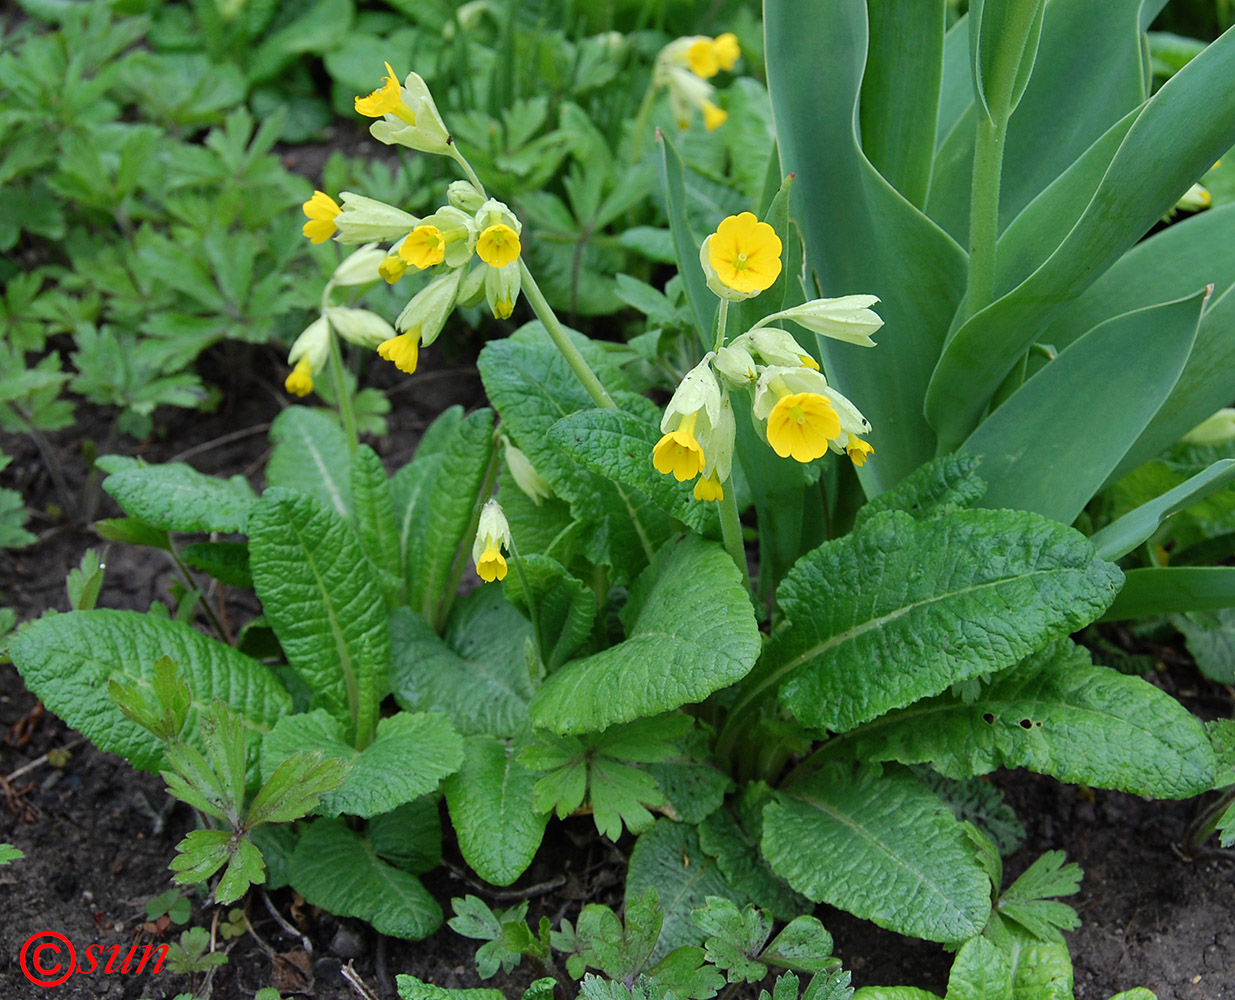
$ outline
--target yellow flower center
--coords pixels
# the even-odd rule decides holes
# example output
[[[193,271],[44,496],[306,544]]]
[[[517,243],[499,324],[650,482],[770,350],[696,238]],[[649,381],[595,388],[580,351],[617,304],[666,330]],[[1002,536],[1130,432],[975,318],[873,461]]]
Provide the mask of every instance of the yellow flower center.
[[[380,357],[393,363],[400,370],[408,374],[415,373],[418,361],[420,330],[418,326],[404,334],[386,340],[378,345],[377,351]]]
[[[300,358],[285,380],[285,389],[290,393],[302,398],[312,392],[313,388],[312,368],[308,358]]]
[[[784,396],[777,402],[768,416],[767,435],[769,443],[780,457],[790,457],[802,463],[813,461],[827,452],[829,441],[839,437],[841,432],[839,416],[826,398],[816,393],[795,393]]]
[[[502,268],[517,260],[521,251],[520,238],[513,228],[504,224],[496,224],[488,227],[481,233],[476,246],[477,253],[486,264],[496,268]]]

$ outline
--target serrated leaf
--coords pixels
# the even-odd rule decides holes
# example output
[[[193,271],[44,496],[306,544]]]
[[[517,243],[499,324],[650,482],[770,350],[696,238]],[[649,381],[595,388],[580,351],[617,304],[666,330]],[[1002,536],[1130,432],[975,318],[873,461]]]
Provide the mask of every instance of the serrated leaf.
[[[825,544],[801,558],[779,589],[778,602],[789,624],[774,636],[757,675],[729,716],[732,727],[763,692],[780,688],[782,701],[804,725],[843,732],[879,715],[941,691],[956,681],[1007,668],[1049,641],[1088,624],[1112,602],[1123,576],[1117,567],[1098,558],[1087,539],[1066,527],[1026,512],[967,510],[922,523],[899,511],[880,514],[858,532]]]
[[[268,774],[299,750],[318,750],[330,757],[349,762],[352,766],[336,790],[323,794],[319,811],[328,816],[346,814],[369,817],[384,813],[435,789],[439,781],[457,769],[462,759],[462,741],[443,715],[402,712],[379,721],[374,740],[360,752],[347,742],[343,724],[322,709],[303,715],[285,716],[265,738],[262,749],[262,773]]]
[[[899,760],[903,763],[927,763],[949,777],[966,778],[1002,767],[1023,767],[1064,780],[1166,798],[1181,798],[1198,794],[1212,785],[1215,762],[1201,722],[1166,693],[1142,680],[1090,664],[1088,652],[1064,639],[996,677],[974,703],[947,694],[883,717],[839,740],[834,751],[866,760]]]
[[[258,499],[246,480],[238,475],[226,480],[205,475],[182,463],[133,467],[111,474],[103,480],[103,488],[129,515],[156,529],[180,532],[241,532],[245,531],[248,515]]]
[[[291,699],[284,688],[262,664],[178,622],[128,611],[96,610],[61,614],[29,624],[10,641],[9,654],[29,688],[59,717],[93,741],[102,750],[123,755],[136,768],[155,772],[163,766],[163,742],[125,717],[113,700],[100,696],[110,679],[147,690],[154,684],[156,662],[166,654],[176,663],[193,695],[182,739],[201,750],[200,715],[217,698],[243,716],[250,764],[256,761],[258,742],[291,707]]]
[[[541,842],[549,814],[533,810],[533,790],[540,776],[518,762],[518,746],[509,741],[476,735],[465,741],[463,761],[458,772],[445,780],[445,790],[451,818],[464,860],[486,881],[496,885],[509,885],[529,866]]]
[[[690,919],[691,911],[706,905],[708,895],[728,897],[741,906],[750,901],[726,882],[716,863],[702,851],[696,831],[690,826],[661,818],[651,829],[639,837],[631,854],[626,881],[626,897],[633,898],[650,888],[657,891],[664,918],[658,943],[650,959],[655,962],[679,946],[702,944],[704,937]]]
[[[1077,892],[1083,874],[1078,864],[1072,863],[1065,865],[1063,851],[1048,851],[1041,856],[998,898],[997,909],[1002,915],[1014,921],[1041,941],[1063,941],[1059,931],[1073,930],[1081,924],[1075,909],[1068,905],[1054,901],[1051,897],[1070,895]]]
[[[322,794],[338,787],[350,769],[350,762],[327,756],[320,750],[293,753],[277,767],[254,798],[245,817],[246,830],[264,823],[286,823],[304,816],[316,807]]]
[[[415,877],[382,861],[366,840],[348,828],[342,819],[317,819],[302,836],[291,859],[291,884],[308,902],[338,916],[356,917],[369,923],[380,933],[417,941],[436,930],[442,921],[442,909]]]
[[[801,972],[818,973],[824,970],[832,960],[833,939],[816,917],[800,914],[787,924],[762,953],[760,957],[763,962]]]
[[[386,676],[392,657],[384,599],[350,523],[312,497],[282,489],[271,489],[249,517],[251,571],[266,617],[275,631],[291,665],[314,691],[314,702],[345,723],[349,739],[362,748],[372,740],[376,721],[378,678]]]
[[[463,735],[485,734],[507,738],[516,736],[527,727],[527,705],[534,693],[523,648],[532,631],[530,625],[512,606],[504,602],[500,588],[481,588],[457,602],[442,639],[422,618],[409,609],[396,609],[389,618],[395,654],[391,672],[391,688],[398,703],[407,709],[444,712]]]
[[[621,616],[626,629],[626,640],[602,652],[571,662],[549,677],[529,705],[533,725],[558,733],[590,732],[697,701],[744,676],[752,668],[761,646],[752,608],[736,567],[721,547],[693,536],[662,549],[636,581]]]
[[[597,756],[589,765],[589,795],[597,828],[600,833],[615,841],[621,836],[623,825],[636,834],[648,829],[655,819],[644,805],[658,806],[663,804],[664,798],[651,775],[638,768]]]
[[[15,861],[20,860],[25,857],[25,853],[8,843],[0,843],[0,865],[5,865]]]
[[[301,406],[291,406],[278,415],[271,424],[270,439],[275,446],[266,468],[267,486],[285,488],[312,496],[343,517],[350,517],[352,509],[352,496],[349,472],[350,456],[346,435],[335,418],[323,411]]]
[[[750,904],[741,910],[728,898],[708,896],[704,907],[694,910],[691,915],[692,922],[705,934],[704,948],[708,960],[727,974],[728,982],[756,982],[767,974],[767,966],[757,960],[771,932],[772,922],[770,914]]]
[[[980,933],[990,913],[990,880],[978,862],[962,826],[940,800],[907,771],[886,767],[881,776],[866,767],[854,772],[849,764],[830,763],[806,779],[791,784],[765,808],[762,848],[772,867],[794,887],[816,902],[827,902],[897,932],[942,942],[962,940]]]
[[[702,948],[685,946],[673,950],[647,972],[647,978],[676,996],[690,1000],[711,1000],[725,985],[726,979],[718,970],[705,962],[705,954]]]

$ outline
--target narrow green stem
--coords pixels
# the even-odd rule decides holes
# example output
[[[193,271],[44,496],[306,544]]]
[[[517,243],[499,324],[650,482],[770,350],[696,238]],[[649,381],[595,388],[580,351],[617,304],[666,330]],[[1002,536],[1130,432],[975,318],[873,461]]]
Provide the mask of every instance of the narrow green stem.
[[[1235,800],[1235,786],[1229,786],[1211,803],[1194,818],[1185,830],[1185,846],[1194,851],[1199,849],[1204,842],[1215,830],[1219,821],[1225,812]]]
[[[630,162],[632,166],[637,165],[641,156],[643,145],[643,138],[648,124],[656,93],[656,88],[650,80],[648,87],[636,116],[632,141],[631,157]]]
[[[729,305],[729,300],[721,298],[720,302],[716,335],[713,348],[713,351],[718,351],[725,346],[725,342],[727,334],[727,328]]]
[[[616,408],[616,405],[582,355],[570,340],[564,328],[539,288],[525,262],[520,257],[519,266],[521,270],[522,290],[536,315],[541,321],[552,340],[597,407],[602,408]]]
[[[734,490],[731,481],[723,491],[722,498],[719,502],[719,510],[723,544],[746,580],[749,592],[750,586],[748,570]]]
[[[444,627],[458,591],[478,528],[481,510],[487,498],[492,494],[500,468],[499,450],[495,447],[491,453],[471,519],[462,537],[452,565],[450,576],[435,604],[433,594],[426,595],[425,617],[439,634]]]
[[[198,603],[219,639],[226,645],[232,645],[232,638],[205,598],[205,594],[196,584],[194,577],[169,538],[168,552],[185,585],[192,590],[197,590],[199,594]]]
[[[466,174],[468,179],[476,189],[483,197],[487,197],[485,189],[469,162],[466,159],[458,150],[452,139],[450,146],[452,156]]]
[[[359,444],[351,396],[344,377],[342,356],[338,343],[338,339],[333,330],[329,330],[330,360],[334,381],[337,404],[344,428],[349,448],[349,453],[355,453]]]
[[[994,300],[1001,177],[1007,121],[1005,116],[997,123],[979,112],[976,127],[970,214],[969,271],[966,299],[966,316],[973,316]]]
[[[527,607],[533,631],[533,640],[536,652],[538,667],[536,674],[530,678],[534,687],[538,687],[544,678],[546,667],[544,653],[541,642],[541,629],[537,606],[526,574],[522,559],[512,537],[510,547],[511,560],[514,564]]]

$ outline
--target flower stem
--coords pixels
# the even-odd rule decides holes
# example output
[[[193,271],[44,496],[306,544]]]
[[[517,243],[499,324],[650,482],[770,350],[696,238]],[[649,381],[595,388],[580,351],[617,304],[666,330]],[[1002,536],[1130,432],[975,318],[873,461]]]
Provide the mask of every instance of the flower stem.
[[[741,531],[741,527],[736,502],[736,496],[731,477],[729,483],[730,488],[723,491],[719,506],[720,521],[724,546],[740,571],[746,583],[747,593],[752,593],[752,588]],[[721,298],[719,308],[716,334],[713,350],[718,351],[725,345],[729,312],[729,301]]]
[[[330,362],[334,379],[337,404],[347,439],[350,454],[356,451],[359,444],[351,396],[344,377],[342,356],[338,343],[338,339],[332,328],[329,332],[330,354]]]
[[[970,214],[969,265],[968,285],[965,302],[966,316],[973,316],[994,300],[1001,177],[1007,117],[996,122],[979,112],[976,127]]]
[[[522,289],[534,312],[541,321],[553,342],[597,407],[616,409],[616,405],[579,351],[571,341],[564,328],[539,288],[525,262],[520,257],[519,264],[521,271]]]
[[[458,150],[452,139],[450,146],[452,152],[452,156],[466,174],[468,179],[482,197],[487,197],[485,189],[469,162],[466,159]]]
[[[650,80],[647,90],[637,113],[632,138],[632,145],[630,162],[632,166],[637,165],[641,157],[643,145],[643,137],[646,130],[656,94],[656,88]]]

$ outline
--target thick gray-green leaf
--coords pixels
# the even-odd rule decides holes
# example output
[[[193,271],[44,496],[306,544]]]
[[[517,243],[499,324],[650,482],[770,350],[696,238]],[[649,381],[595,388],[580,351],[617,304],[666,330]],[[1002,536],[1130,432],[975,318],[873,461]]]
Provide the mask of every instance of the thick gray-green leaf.
[[[382,861],[368,840],[348,828],[343,819],[317,819],[302,836],[291,859],[290,883],[308,902],[338,916],[356,917],[369,923],[380,933],[405,939],[418,940],[427,936],[441,925],[443,915],[440,907],[417,878]]]
[[[283,487],[313,496],[342,516],[350,516],[352,507],[350,475],[350,456],[346,435],[335,418],[323,411],[300,406],[291,406],[277,416],[270,427],[270,440],[275,446],[266,468],[267,487]]]
[[[985,484],[978,474],[980,460],[970,455],[947,455],[933,460],[907,476],[893,488],[875,497],[858,510],[854,523],[855,529],[860,528],[873,516],[885,510],[903,510],[919,520],[929,519],[952,510],[972,507],[980,500],[986,489]]]
[[[743,907],[749,901],[748,897],[727,883],[715,862],[702,851],[695,827],[660,818],[653,827],[638,838],[631,853],[627,875],[625,895],[627,900],[633,899],[648,889],[655,889],[665,914],[660,937],[651,960],[655,962],[677,947],[702,944],[704,936],[691,919],[691,912],[706,905],[707,896],[724,896]]]
[[[363,444],[352,457],[350,480],[354,500],[356,528],[364,551],[374,567],[389,606],[396,602],[402,589],[402,569],[398,531],[389,483],[383,466],[375,451]]]
[[[262,770],[266,781],[282,762],[299,750],[321,750],[325,755],[353,763],[339,788],[322,795],[319,810],[325,816],[349,814],[368,818],[384,813],[436,789],[439,781],[457,770],[462,760],[462,740],[443,715],[403,712],[380,720],[374,741],[359,752],[347,742],[342,724],[322,709],[307,714],[284,717],[266,737],[262,747]]]
[[[867,61],[867,0],[770,0],[765,5],[765,33],[769,91],[776,125],[783,173],[795,173],[796,217],[801,224],[810,275],[813,270],[822,295],[876,294],[887,335],[874,353],[821,337],[818,342],[829,378],[860,406],[874,427],[871,437],[877,456],[857,472],[869,496],[882,492],[935,455],[935,436],[924,420],[921,401],[966,281],[966,258],[963,249],[884,180],[867,159],[858,141],[859,96]],[[827,58],[821,58],[820,43],[803,41],[827,39]]]
[[[526,768],[517,761],[518,747],[510,741],[477,735],[466,740],[462,768],[446,781],[445,790],[451,818],[464,859],[486,881],[496,885],[509,885],[527,869],[540,845],[549,813],[538,814],[533,811],[533,789],[541,775]]]
[[[1064,781],[1164,798],[1183,798],[1199,794],[1213,785],[1215,761],[1201,722],[1169,695],[1143,680],[1091,663],[1087,651],[1063,639],[997,676],[972,703],[948,693],[882,717],[828,744],[828,752],[867,761],[896,760],[906,764],[927,763],[951,779],[983,775],[999,767],[1023,767]]]
[[[781,585],[778,598],[787,625],[779,629],[731,715],[730,728],[766,693],[780,689],[782,701],[805,725],[842,732],[891,710],[941,692],[956,681],[1002,670],[1049,642],[1091,622],[1113,601],[1123,576],[1117,567],[1099,559],[1088,540],[1071,529],[1027,512],[964,510],[922,523],[901,512],[888,512],[871,519],[862,530],[822,546],[802,558]]]
[[[978,427],[960,449],[980,457],[987,489],[981,506],[1030,510],[1069,525],[1107,479],[1168,396],[1183,369],[1193,345],[1205,293],[1202,288],[1190,297],[1121,315],[1091,330],[1022,386]],[[1102,387],[1103,405],[1095,408],[1092,393],[1096,385]]]
[[[314,691],[314,703],[346,723],[348,736],[361,749],[372,740],[377,716],[379,684],[383,687],[392,656],[383,595],[351,524],[311,496],[271,488],[250,515],[249,523],[251,571],[266,617],[278,637],[289,663]]]
[[[590,635],[596,612],[596,597],[592,589],[570,573],[557,561],[545,555],[527,554],[520,550],[521,565],[507,575],[502,585],[511,604],[530,615],[530,606],[535,608],[541,656],[548,671],[554,670],[569,658]],[[525,579],[531,602],[524,590]]]
[[[1125,583],[1118,596],[1102,616],[1101,621],[1113,621],[1192,611],[1212,611],[1235,607],[1235,567],[1161,567],[1129,570],[1125,578]]]
[[[155,528],[179,532],[244,532],[249,512],[258,500],[245,478],[238,475],[226,480],[202,474],[182,462],[163,465],[129,467],[107,476],[102,487],[128,514]]]
[[[613,724],[676,709],[683,704],[696,702],[743,677],[753,667],[761,645],[752,607],[736,567],[721,546],[691,536],[663,548],[632,586],[629,599],[621,614],[626,633],[624,641],[597,654],[569,663],[551,676],[532,700],[530,710],[534,726],[561,734],[599,731]]]
[[[29,688],[59,717],[93,741],[102,750],[122,755],[140,770],[157,771],[163,766],[163,743],[124,716],[106,692],[111,679],[151,692],[155,662],[165,655],[172,658],[193,694],[184,738],[199,750],[204,750],[198,731],[200,714],[217,698],[243,717],[250,761],[256,763],[259,739],[291,708],[291,699],[272,673],[259,663],[177,621],[129,611],[95,610],[62,613],[27,625],[12,638],[8,652]]]
[[[466,735],[485,734],[501,737],[513,737],[527,727],[527,707],[533,692],[526,650],[532,627],[502,596],[501,588],[484,586],[456,604],[443,639],[418,615],[406,608],[396,609],[389,619],[395,654],[391,675],[392,692],[401,706],[411,710],[444,712],[458,731]]]
[[[941,942],[959,941],[979,934],[989,917],[991,885],[962,826],[944,803],[907,771],[889,766],[880,774],[864,767],[856,773],[848,763],[830,763],[804,780],[792,784],[765,808],[762,849],[772,866],[790,885],[816,902],[826,902],[899,933]]]

